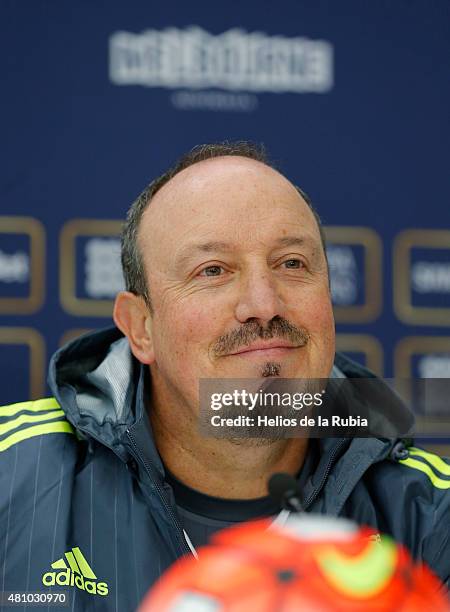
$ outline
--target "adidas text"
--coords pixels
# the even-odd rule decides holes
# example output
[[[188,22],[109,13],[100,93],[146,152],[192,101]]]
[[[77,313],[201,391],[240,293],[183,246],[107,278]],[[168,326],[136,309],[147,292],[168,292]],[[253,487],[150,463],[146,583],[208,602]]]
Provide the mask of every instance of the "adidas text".
[[[48,572],[43,575],[42,580],[44,585],[49,586],[59,585],[60,586],[75,586],[91,594],[106,595],[108,594],[108,585],[104,582],[98,582],[90,580],[86,580],[83,576],[76,575],[69,569],[59,572]]]

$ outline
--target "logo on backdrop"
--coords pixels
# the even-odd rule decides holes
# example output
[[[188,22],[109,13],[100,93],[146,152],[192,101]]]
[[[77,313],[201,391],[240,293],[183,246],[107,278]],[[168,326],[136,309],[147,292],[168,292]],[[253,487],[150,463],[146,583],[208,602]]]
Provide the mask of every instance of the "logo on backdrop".
[[[423,324],[433,326],[450,326],[450,231],[439,229],[408,229],[400,233],[395,240],[394,255],[394,304],[397,316],[404,322],[411,324]]]
[[[350,245],[330,245],[327,249],[327,256],[329,264],[331,281],[332,298],[335,305],[348,306],[357,303],[360,286],[360,280],[361,274],[358,268],[357,258],[354,251]]]
[[[87,296],[91,298],[107,298],[112,299],[120,291],[124,289],[124,284],[120,259],[120,239],[112,238],[103,238],[98,237],[87,239],[84,246],[85,260],[85,264],[84,268],[85,272],[84,285]]]
[[[118,291],[124,289],[124,283],[120,259],[120,234],[122,222],[117,220],[85,219],[74,219],[67,222],[62,229],[60,237],[60,295],[63,308],[70,313],[79,316],[111,316],[113,305],[113,300]]]
[[[9,254],[0,250],[0,281],[8,283],[16,282],[21,283],[26,283],[29,279],[29,257],[27,253],[19,251]]]
[[[413,291],[423,294],[450,294],[450,261],[446,262],[432,261],[421,261],[414,262],[411,271],[411,279]]]
[[[445,353],[441,354],[431,354],[420,356],[417,366],[418,373],[421,378],[450,378],[450,353]]]
[[[333,46],[326,40],[313,40],[303,37],[270,36],[261,32],[247,32],[241,29],[232,29],[215,36],[196,25],[183,29],[172,27],[161,30],[148,29],[140,33],[120,31],[111,34],[109,44],[109,77],[115,85],[138,85],[179,90],[170,95],[173,106],[182,109],[206,108],[219,111],[253,111],[258,105],[257,93],[273,92],[280,93],[327,93],[333,86]],[[212,89],[223,91],[203,91]]]
[[[40,308],[44,299],[45,287],[45,230],[39,220],[30,217],[14,216],[0,216],[0,314],[32,314]]]
[[[327,254],[329,265],[331,288],[335,317],[337,322],[364,323],[375,320],[378,316],[382,307],[382,246],[381,239],[375,231],[367,227],[326,226],[325,230],[327,241]]]

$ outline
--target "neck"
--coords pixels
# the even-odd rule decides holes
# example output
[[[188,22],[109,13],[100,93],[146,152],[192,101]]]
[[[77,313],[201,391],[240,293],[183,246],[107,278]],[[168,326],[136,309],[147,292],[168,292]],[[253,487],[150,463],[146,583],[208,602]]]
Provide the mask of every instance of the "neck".
[[[165,465],[180,481],[194,489],[212,496],[233,499],[252,499],[268,495],[267,483],[271,475],[277,472],[285,472],[295,476],[302,466],[305,458],[308,442],[307,438],[290,438],[278,440],[240,439],[235,442],[225,439],[207,438],[199,435],[196,415],[186,406],[179,406],[177,401],[165,397],[163,401],[161,395],[153,388],[153,403],[149,413],[156,445]]]

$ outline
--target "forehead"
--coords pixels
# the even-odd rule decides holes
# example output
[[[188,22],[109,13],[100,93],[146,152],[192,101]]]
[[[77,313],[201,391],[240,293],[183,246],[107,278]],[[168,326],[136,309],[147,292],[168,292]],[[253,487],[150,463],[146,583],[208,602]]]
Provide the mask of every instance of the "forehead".
[[[220,240],[233,244],[250,247],[255,243],[266,244],[279,240],[284,235],[297,233],[310,241],[320,242],[319,230],[313,214],[295,187],[280,173],[260,162],[246,158],[230,156],[217,158],[200,162],[180,172],[157,192],[143,215],[139,233],[140,246],[144,257],[159,258],[170,246],[172,253],[197,240],[201,243]]]

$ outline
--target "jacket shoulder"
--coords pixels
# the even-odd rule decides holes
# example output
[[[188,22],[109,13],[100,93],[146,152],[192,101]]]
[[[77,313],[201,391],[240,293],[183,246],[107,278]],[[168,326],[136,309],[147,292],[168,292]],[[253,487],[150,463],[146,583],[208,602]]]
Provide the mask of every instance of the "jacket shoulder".
[[[55,559],[53,547],[57,546],[58,550],[67,550],[65,536],[70,532],[74,482],[80,447],[72,426],[65,418],[65,413],[53,397],[38,400],[18,403],[0,407],[0,544],[0,565],[3,569],[3,579],[6,591],[42,590],[42,575]],[[28,574],[22,568],[30,567]]]
[[[443,492],[450,506],[450,458],[441,457],[425,449],[413,446],[406,447],[405,457],[397,459],[397,463],[405,469],[404,476],[409,476],[414,478],[423,483],[423,486],[433,490]]]
[[[29,444],[38,439],[44,437],[53,439],[55,434],[75,435],[75,431],[71,424],[65,419],[65,414],[54,397],[11,404],[0,407],[0,453],[7,453],[19,445]]]
[[[396,455],[372,465],[368,475],[370,479],[381,495],[386,496],[390,506],[401,505],[416,505],[419,499],[422,509],[429,505],[433,506],[433,514],[438,509],[450,513],[450,459],[441,457],[427,450],[414,446],[407,446]]]
[[[375,468],[375,478],[372,484],[372,490],[375,494],[385,520],[389,525],[389,532],[398,540],[406,544],[416,558],[423,559],[433,570],[444,583],[448,584],[450,577],[450,532],[448,528],[450,521],[450,459],[441,457],[427,450],[414,446],[408,446],[394,461],[381,461]]]

